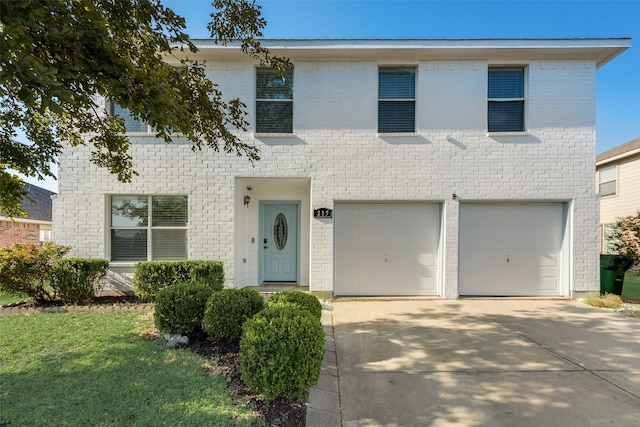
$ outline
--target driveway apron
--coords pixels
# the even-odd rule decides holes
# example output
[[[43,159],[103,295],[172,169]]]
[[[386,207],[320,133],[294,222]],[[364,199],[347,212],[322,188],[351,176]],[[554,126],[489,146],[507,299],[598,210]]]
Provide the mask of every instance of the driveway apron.
[[[495,299],[450,301],[401,299],[384,301],[378,300],[335,301],[333,305],[333,317],[339,405],[339,417],[327,418],[327,425],[366,426],[640,426],[640,320],[625,317],[618,313],[590,307],[576,301]]]

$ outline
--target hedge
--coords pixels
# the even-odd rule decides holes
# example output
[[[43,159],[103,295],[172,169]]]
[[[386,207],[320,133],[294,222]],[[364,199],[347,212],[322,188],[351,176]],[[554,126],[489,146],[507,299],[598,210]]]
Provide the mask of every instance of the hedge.
[[[175,333],[183,335],[188,335],[201,329],[201,324],[207,301],[214,291],[208,286],[203,284],[191,282],[181,282],[162,289],[157,293],[154,311],[154,319],[156,327],[163,332]]]
[[[318,318],[321,318],[322,306],[317,297],[312,294],[294,290],[277,293],[270,297],[267,302],[267,306],[291,305],[310,312],[312,314]]]
[[[245,322],[240,343],[240,367],[242,379],[252,391],[264,394],[269,399],[280,397],[300,397],[306,390],[318,383],[323,359],[325,337],[323,328],[319,319],[308,311],[290,306],[273,306],[266,309]]]
[[[102,288],[100,281],[106,276],[109,267],[109,263],[106,259],[92,258],[62,258],[56,260],[53,265],[51,276],[51,287],[55,296],[65,302],[72,303],[76,303],[88,301],[95,297],[100,292]]]
[[[242,331],[242,326],[247,319],[264,309],[265,304],[263,299],[257,291],[245,288],[240,290],[236,289],[226,289],[212,294],[207,303],[202,322],[203,329],[211,341],[217,341],[224,338],[236,340],[240,338]]]
[[[189,260],[182,261],[154,261],[140,262],[135,265],[133,282],[135,295],[142,301],[154,301],[159,290],[174,284],[182,282],[192,282],[201,283],[209,287],[214,291],[222,290],[224,282],[224,274],[223,263],[219,261]]]
[[[67,246],[63,246],[48,242],[41,246],[34,244],[14,244],[9,247],[0,248],[0,292],[12,295],[25,296],[37,302],[47,301],[53,298],[49,291],[53,263],[58,259],[64,256],[71,248]]]

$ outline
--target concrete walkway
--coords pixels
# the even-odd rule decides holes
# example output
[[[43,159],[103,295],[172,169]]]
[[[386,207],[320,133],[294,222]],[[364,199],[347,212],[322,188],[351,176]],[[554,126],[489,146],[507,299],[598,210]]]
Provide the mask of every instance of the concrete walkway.
[[[455,300],[384,300],[334,301],[332,313],[323,313],[323,320],[328,337],[322,377],[318,386],[310,391],[306,426],[564,426],[640,426],[640,320],[623,316],[618,313],[590,307],[576,301],[553,300]]]

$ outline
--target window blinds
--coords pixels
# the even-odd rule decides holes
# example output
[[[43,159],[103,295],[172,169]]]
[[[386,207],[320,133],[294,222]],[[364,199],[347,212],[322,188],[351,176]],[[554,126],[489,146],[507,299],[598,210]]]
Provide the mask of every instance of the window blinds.
[[[378,112],[378,133],[394,133],[415,132],[415,69],[406,67],[379,68],[379,84],[378,91],[379,95]]]

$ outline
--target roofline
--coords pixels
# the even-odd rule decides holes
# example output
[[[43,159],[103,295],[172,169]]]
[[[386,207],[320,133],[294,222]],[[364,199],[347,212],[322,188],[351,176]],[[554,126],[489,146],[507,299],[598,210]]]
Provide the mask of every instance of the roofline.
[[[612,148],[596,156],[596,164],[597,166],[605,164],[622,159],[640,154],[640,136],[627,142]]]
[[[11,222],[22,223],[28,223],[38,225],[52,225],[52,221],[50,220],[37,220],[28,218],[20,217],[12,217],[14,218],[4,216],[3,214],[0,214],[0,220]]]
[[[600,166],[617,161],[618,161],[625,158],[630,157],[637,155],[640,155],[640,148],[636,148],[614,156],[606,158],[602,160],[598,161],[596,161],[596,166]]]
[[[300,60],[330,57],[349,59],[378,59],[402,57],[408,58],[473,59],[502,59],[507,55],[513,58],[522,52],[522,59],[528,59],[533,52],[533,58],[568,59],[594,59],[598,68],[602,66],[631,47],[631,38],[481,38],[479,39],[259,39],[261,44],[276,54]],[[202,56],[213,52],[220,53],[225,52],[224,56],[243,56],[240,42],[230,42],[226,46],[213,39],[191,39],[198,48]]]

